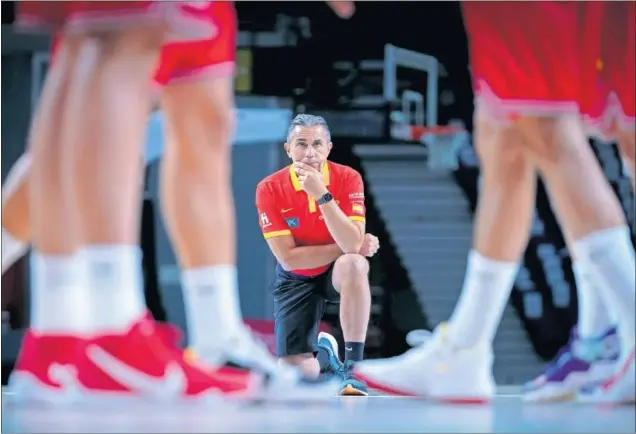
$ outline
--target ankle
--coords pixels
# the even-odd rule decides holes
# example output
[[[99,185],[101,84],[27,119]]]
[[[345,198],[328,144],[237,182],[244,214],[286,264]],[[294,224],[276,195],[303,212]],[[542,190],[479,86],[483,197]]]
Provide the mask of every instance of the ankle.
[[[353,342],[345,341],[345,362],[358,362],[363,360],[364,356],[364,350],[365,342]]]

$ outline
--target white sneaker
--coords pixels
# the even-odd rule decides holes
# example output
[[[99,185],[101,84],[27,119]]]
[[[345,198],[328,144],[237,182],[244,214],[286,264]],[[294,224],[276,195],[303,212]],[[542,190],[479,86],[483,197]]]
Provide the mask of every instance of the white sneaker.
[[[577,395],[577,400],[581,402],[616,404],[632,404],[636,402],[636,380],[635,349],[633,348],[628,352],[623,352],[617,364],[617,372],[607,380],[594,383],[590,383],[582,387]]]
[[[442,324],[435,332],[430,341],[408,351],[403,355],[387,359],[368,360],[356,364],[355,376],[367,382],[370,388],[390,394],[423,397],[441,401],[457,403],[481,403],[489,401],[495,395],[495,384],[492,374],[493,355],[491,347],[484,343],[465,349],[454,348],[448,341],[445,335],[445,328]]]

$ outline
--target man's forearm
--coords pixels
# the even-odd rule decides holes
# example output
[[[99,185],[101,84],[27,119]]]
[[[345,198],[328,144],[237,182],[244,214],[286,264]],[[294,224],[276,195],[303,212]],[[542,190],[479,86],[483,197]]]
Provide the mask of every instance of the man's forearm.
[[[363,242],[363,235],[360,231],[339,207],[334,200],[320,206],[324,220],[331,235],[336,243],[344,253],[358,253]]]
[[[331,244],[329,245],[305,246],[295,247],[289,250],[284,259],[284,263],[281,264],[286,271],[293,270],[310,269],[319,267],[330,264],[344,253],[337,244]]]

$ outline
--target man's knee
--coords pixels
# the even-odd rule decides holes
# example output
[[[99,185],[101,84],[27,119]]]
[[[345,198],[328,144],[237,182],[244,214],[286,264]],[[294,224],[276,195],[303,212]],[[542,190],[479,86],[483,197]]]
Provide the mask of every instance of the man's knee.
[[[305,375],[309,377],[317,377],[320,373],[320,367],[318,362],[312,353],[305,353],[296,355],[279,357],[279,364],[285,364],[293,366],[297,368]]]
[[[364,281],[368,280],[369,266],[368,260],[363,256],[359,254],[345,254],[335,261],[333,275],[335,281],[341,284],[346,283],[350,283],[358,281]]]
[[[314,357],[312,353],[304,353],[302,354],[298,354],[286,356],[279,357],[279,361],[293,366],[298,366],[302,364],[307,362],[308,360],[312,360]]]
[[[524,139],[524,146],[529,154],[534,158],[544,164],[557,164],[566,158],[571,159],[581,153],[581,146],[587,146],[587,140],[580,117],[574,114],[545,117],[523,117],[516,122],[517,127]]]

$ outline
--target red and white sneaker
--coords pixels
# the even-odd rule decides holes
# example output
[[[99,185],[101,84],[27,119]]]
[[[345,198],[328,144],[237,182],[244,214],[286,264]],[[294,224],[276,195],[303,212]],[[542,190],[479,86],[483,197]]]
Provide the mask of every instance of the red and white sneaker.
[[[636,351],[633,347],[630,351],[621,356],[617,365],[617,371],[608,379],[585,385],[580,389],[577,395],[577,400],[581,402],[609,404],[632,404],[636,403]]]
[[[82,339],[70,336],[43,336],[28,332],[16,366],[10,380],[10,385],[17,398],[27,398],[56,403],[95,399],[117,400],[128,397],[154,401],[205,400],[223,397],[251,397],[263,379],[250,373],[235,373],[226,376],[221,372],[210,372],[183,357],[183,352],[175,346],[166,342],[166,330],[159,331],[155,322],[144,317],[123,334],[105,334],[89,339]]]
[[[63,370],[68,366],[72,366],[74,361],[76,352],[82,351],[82,347],[87,343],[84,339],[70,335],[44,335],[28,330],[23,339],[14,370],[9,379],[9,388],[13,395],[13,400],[34,400],[52,403],[65,403],[75,398],[63,384]]]

